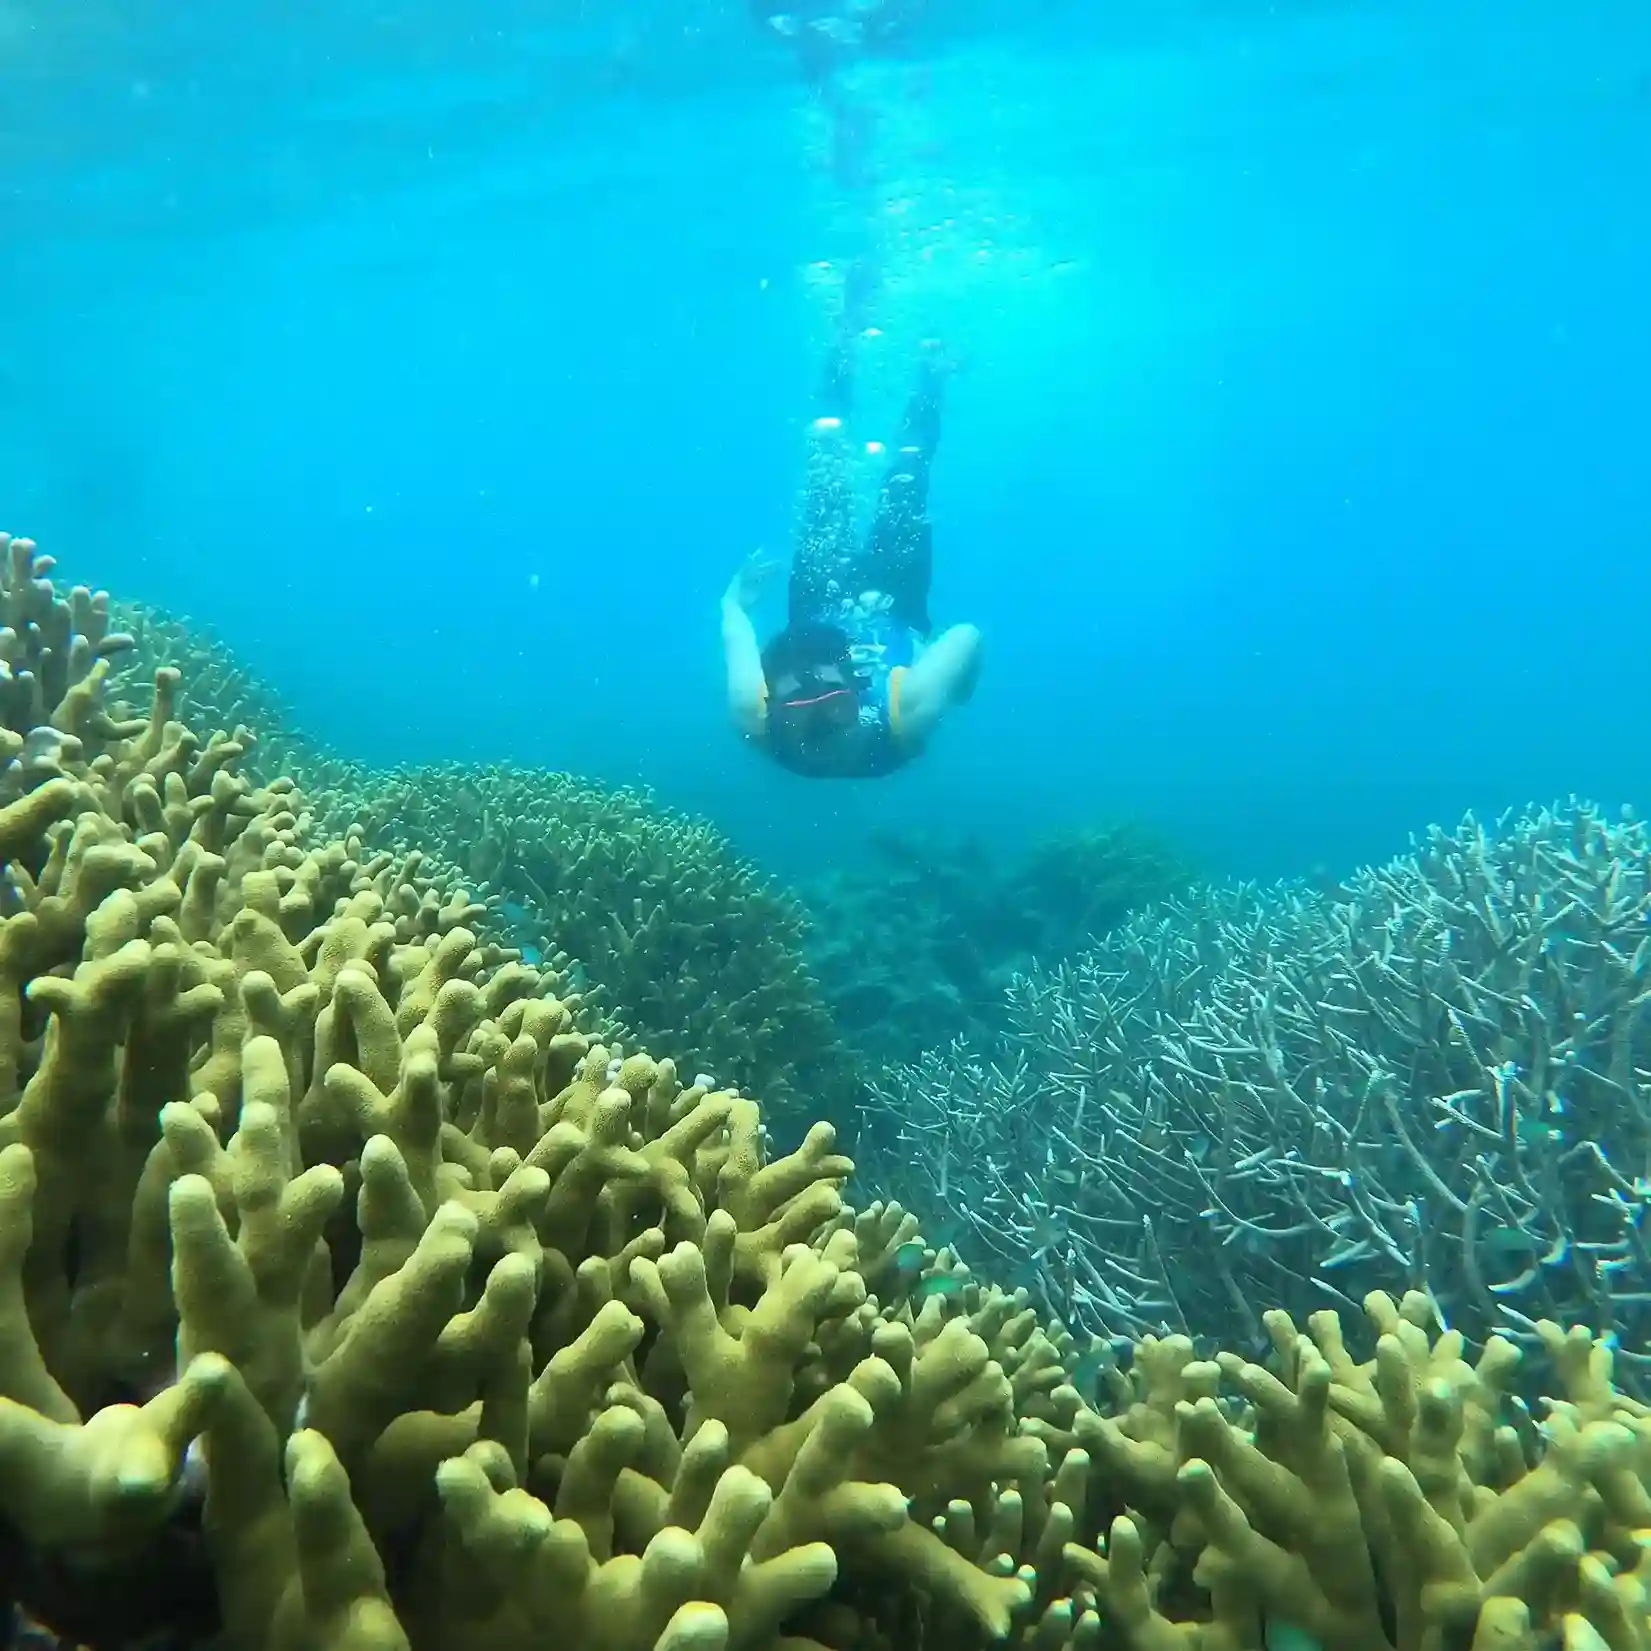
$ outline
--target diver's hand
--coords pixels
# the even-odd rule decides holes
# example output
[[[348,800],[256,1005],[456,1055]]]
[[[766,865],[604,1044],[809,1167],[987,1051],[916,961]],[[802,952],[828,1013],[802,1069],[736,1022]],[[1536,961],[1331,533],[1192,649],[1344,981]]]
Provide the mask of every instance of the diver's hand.
[[[755,605],[780,565],[777,559],[758,549],[749,556],[730,582],[724,593],[723,602],[748,610]]]

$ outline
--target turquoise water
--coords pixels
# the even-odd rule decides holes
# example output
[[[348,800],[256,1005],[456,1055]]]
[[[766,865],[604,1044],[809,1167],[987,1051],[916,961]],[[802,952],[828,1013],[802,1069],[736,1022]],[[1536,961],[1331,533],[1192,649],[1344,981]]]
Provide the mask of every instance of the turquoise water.
[[[1647,746],[1641,679],[1651,599],[1651,217],[1651,8],[1618,4],[932,5],[899,54],[850,64],[841,79],[869,134],[847,183],[827,166],[828,120],[786,51],[738,5],[179,6],[0,0],[0,525],[38,537],[71,575],[199,617],[285,692],[303,723],[348,752],[379,759],[499,756],[653,784],[786,872],[838,861],[887,818],[1004,837],[1119,813],[1165,822],[1218,866],[1259,876],[1387,854],[1427,822],[1569,793],[1644,800]],[[874,243],[886,273],[863,358],[863,434],[886,439],[920,337],[941,331],[963,357],[935,476],[936,618],[980,622],[990,651],[982,689],[917,768],[876,785],[815,787],[767,769],[729,733],[721,701],[715,599],[750,548],[786,546],[829,309],[846,261]]]

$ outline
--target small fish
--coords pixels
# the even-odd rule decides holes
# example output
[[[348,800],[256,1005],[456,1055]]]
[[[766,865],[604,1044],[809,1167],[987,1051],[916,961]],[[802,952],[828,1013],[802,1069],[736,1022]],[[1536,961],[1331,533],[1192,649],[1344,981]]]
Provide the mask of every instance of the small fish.
[[[1093,1403],[1097,1396],[1101,1376],[1116,1363],[1113,1351],[1105,1341],[1096,1341],[1076,1362],[1070,1372],[1070,1385],[1089,1402]]]
[[[902,1272],[914,1274],[920,1271],[929,1253],[928,1247],[920,1240],[912,1240],[900,1245],[895,1252],[894,1257],[895,1266]]]
[[[1537,1250],[1537,1241],[1523,1229],[1513,1226],[1503,1225],[1490,1230],[1481,1237],[1481,1247],[1494,1256],[1509,1259],[1529,1256]]]
[[[1297,1625],[1280,1618],[1269,1615],[1266,1620],[1264,1633],[1265,1651],[1324,1651],[1321,1643],[1314,1635]]]
[[[1008,1267],[1005,1277],[1005,1281],[1011,1289],[1023,1289],[1031,1291],[1036,1288],[1042,1276],[1041,1259],[1044,1252],[1040,1251],[1035,1255],[1021,1260]]]
[[[956,1273],[936,1273],[923,1278],[911,1292],[912,1299],[920,1303],[936,1297],[949,1297],[961,1293],[968,1281]]]

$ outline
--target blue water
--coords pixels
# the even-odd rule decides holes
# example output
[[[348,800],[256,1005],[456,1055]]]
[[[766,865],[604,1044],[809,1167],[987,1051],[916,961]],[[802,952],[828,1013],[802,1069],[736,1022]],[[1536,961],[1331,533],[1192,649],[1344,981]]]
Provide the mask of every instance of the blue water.
[[[67,573],[205,620],[329,742],[373,760],[500,756],[652,784],[788,873],[842,859],[877,820],[1003,835],[1128,813],[1167,823],[1216,866],[1263,875],[1387,854],[1425,823],[1570,792],[1645,801],[1651,740],[1643,699],[1651,554],[1651,9],[1638,0],[1471,3],[935,3],[906,57],[856,69],[853,92],[877,118],[863,185],[841,188],[821,163],[822,115],[740,4],[421,4],[0,0],[0,525],[38,537]],[[889,245],[889,282],[865,356],[865,436],[887,438],[918,337],[940,329],[965,355],[936,472],[937,618],[978,620],[990,647],[982,690],[915,770],[868,786],[814,785],[767,769],[731,736],[722,710],[715,599],[752,546],[785,546],[833,278],[868,233]]]

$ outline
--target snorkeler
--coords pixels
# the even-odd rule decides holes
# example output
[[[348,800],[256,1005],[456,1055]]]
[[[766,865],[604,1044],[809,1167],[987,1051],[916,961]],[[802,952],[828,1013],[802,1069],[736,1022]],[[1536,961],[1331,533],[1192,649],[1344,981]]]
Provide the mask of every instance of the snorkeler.
[[[722,599],[722,631],[730,709],[740,731],[778,764],[800,775],[830,778],[873,778],[891,773],[918,755],[946,713],[972,695],[980,667],[981,637],[974,625],[959,624],[934,637],[928,609],[933,541],[927,511],[930,469],[940,434],[940,393],[947,368],[941,350],[929,345],[867,537],[856,544],[846,425],[850,400],[849,340],[846,330],[828,365],[821,413],[813,421],[801,530],[789,577],[788,623],[762,648],[749,613],[774,564],[755,557],[732,579]]]

